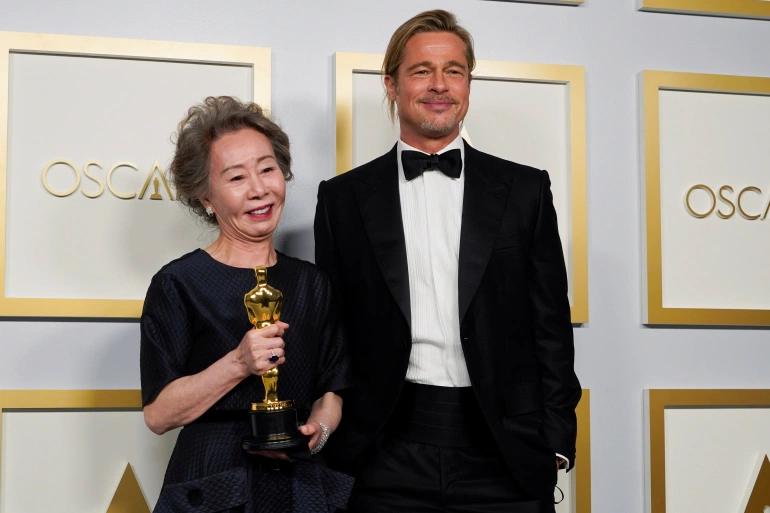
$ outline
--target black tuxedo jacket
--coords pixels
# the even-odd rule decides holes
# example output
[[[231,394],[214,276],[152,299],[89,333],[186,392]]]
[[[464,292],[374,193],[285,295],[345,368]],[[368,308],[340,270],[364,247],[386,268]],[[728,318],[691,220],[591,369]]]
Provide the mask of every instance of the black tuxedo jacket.
[[[574,348],[567,292],[567,277],[547,173],[487,155],[465,144],[465,180],[459,258],[459,311],[462,346],[475,395],[499,449],[517,481],[535,497],[551,497],[556,480],[554,452],[575,461],[576,422],[575,409],[582,392],[573,368]],[[407,261],[398,187],[397,152],[395,146],[390,152],[358,168],[320,184],[315,221],[316,263],[329,274],[345,323],[353,367],[354,387],[344,395],[343,420],[324,451],[331,465],[355,474],[355,461],[386,423],[398,400],[407,368],[411,348],[410,307]],[[443,212],[431,212],[431,216],[439,220]]]

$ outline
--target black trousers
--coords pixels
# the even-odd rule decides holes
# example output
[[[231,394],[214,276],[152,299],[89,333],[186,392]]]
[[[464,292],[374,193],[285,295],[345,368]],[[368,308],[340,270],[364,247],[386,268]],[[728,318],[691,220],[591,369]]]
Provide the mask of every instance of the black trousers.
[[[349,513],[439,513],[554,513],[553,500],[534,500],[526,495],[512,478],[497,449],[492,447],[453,448],[427,445],[386,435],[380,435],[369,452],[362,470],[357,478],[349,505]]]
[[[528,496],[514,480],[491,436],[471,390],[445,389],[441,387],[407,384],[395,413],[385,428],[359,459],[356,480],[349,506],[349,513],[554,513],[553,499],[543,500]]]

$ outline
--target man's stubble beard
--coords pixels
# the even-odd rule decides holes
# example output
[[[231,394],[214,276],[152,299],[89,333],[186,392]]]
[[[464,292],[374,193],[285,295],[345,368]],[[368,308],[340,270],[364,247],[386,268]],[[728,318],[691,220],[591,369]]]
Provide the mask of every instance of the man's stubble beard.
[[[457,116],[455,113],[451,118],[443,122],[434,122],[424,118],[421,123],[421,129],[426,133],[435,136],[442,136],[449,135],[455,129]]]

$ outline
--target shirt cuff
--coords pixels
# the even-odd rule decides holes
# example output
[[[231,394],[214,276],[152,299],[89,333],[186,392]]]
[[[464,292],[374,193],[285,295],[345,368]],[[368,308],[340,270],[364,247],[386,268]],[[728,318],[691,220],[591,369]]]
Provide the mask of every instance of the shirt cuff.
[[[555,453],[556,457],[562,460],[562,462],[559,467],[561,469],[567,469],[570,467],[570,463],[569,459],[558,453]]]

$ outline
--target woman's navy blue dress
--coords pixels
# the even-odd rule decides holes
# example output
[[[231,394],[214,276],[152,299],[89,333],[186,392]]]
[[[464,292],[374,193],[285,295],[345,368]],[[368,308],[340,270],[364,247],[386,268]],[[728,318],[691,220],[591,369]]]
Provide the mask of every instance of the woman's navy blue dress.
[[[353,484],[352,478],[326,468],[321,453],[310,460],[281,465],[275,471],[276,461],[248,454],[241,449],[241,437],[251,432],[246,408],[265,397],[261,377],[250,375],[208,410],[244,410],[243,421],[194,422],[182,429],[169,462],[155,513],[178,512],[212,512],[329,513],[345,507]],[[148,290],[141,321],[141,380],[143,404],[151,403],[163,388],[175,379],[202,371],[236,347],[251,327],[243,301],[243,296],[257,285],[253,270],[228,266],[215,260],[203,250],[196,250],[164,266],[153,278]],[[328,278],[314,265],[279,253],[276,265],[268,268],[267,283],[284,293],[281,320],[291,325],[284,333],[286,361],[280,368],[279,398],[294,400],[296,409],[309,410],[313,402],[327,392],[343,390],[352,384],[342,325],[337,313]]]

